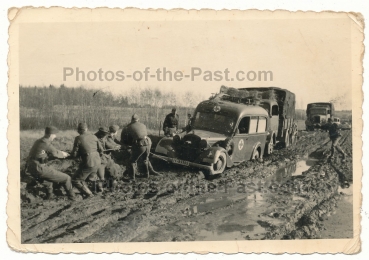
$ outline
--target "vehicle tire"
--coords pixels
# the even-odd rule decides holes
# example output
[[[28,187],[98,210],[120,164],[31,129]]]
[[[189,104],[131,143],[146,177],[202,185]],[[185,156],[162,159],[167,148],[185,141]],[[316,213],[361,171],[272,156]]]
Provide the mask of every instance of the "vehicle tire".
[[[290,136],[288,132],[288,131],[285,132],[284,141],[284,147],[286,148],[290,146]]]
[[[272,140],[266,145],[265,152],[265,154],[270,155],[273,153],[274,149],[274,144]]]
[[[251,156],[251,160],[255,160],[253,161],[259,160],[260,157],[259,150],[256,148],[253,153],[252,158]]]
[[[296,142],[297,137],[296,134],[292,134],[291,136],[290,134],[290,145],[294,145]]]
[[[215,163],[211,164],[211,174],[218,174],[223,173],[224,169],[225,170],[227,163],[227,157],[225,153],[223,152],[221,152],[219,156],[217,161]]]

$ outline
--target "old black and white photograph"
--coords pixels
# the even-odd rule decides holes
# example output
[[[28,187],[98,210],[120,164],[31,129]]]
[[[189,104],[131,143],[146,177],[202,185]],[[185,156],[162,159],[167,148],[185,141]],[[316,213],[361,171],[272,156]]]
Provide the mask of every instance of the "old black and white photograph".
[[[246,243],[260,240],[260,247],[242,249],[238,251],[266,252],[269,244],[289,252],[339,252],[360,247],[359,209],[361,204],[361,93],[362,17],[359,13],[254,11],[171,10],[30,8],[15,11],[10,37],[10,60],[15,62],[14,75],[9,86],[12,113],[14,134],[10,185],[14,196],[14,220],[19,230],[19,247],[63,245],[61,252],[73,244],[84,245],[124,243],[125,248],[151,242],[167,242],[174,246],[197,242],[209,251],[217,252],[222,249],[207,247],[205,242]],[[116,250],[97,249],[104,253]]]

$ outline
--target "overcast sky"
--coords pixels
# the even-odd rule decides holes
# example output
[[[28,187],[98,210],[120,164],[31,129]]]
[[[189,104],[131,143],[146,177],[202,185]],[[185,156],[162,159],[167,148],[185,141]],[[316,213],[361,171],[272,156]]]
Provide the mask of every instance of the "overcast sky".
[[[296,94],[298,108],[306,108],[306,104],[312,102],[336,100],[336,109],[351,109],[351,34],[350,29],[351,21],[348,17],[340,19],[287,19],[200,21],[139,21],[92,23],[46,23],[20,24],[20,84],[26,86],[60,85],[105,88],[115,93],[123,93],[128,89],[134,87],[157,87],[164,90],[171,90],[182,93],[189,90],[207,97],[218,91],[221,85],[239,88],[251,86],[276,86],[288,89]],[[149,66],[149,75],[156,74],[156,69],[165,67],[172,72],[180,71],[185,75],[191,73],[191,68],[196,67],[204,71],[220,71],[229,70],[229,78],[233,77],[235,81],[206,81],[199,75],[192,82],[190,78],[184,78],[180,81],[162,81],[149,77],[148,81],[143,80],[139,81],[126,77],[124,81],[118,81],[115,76],[113,81],[102,80],[88,81],[87,74],[82,82],[82,75],[77,82],[75,72],[77,67],[86,74],[90,71],[123,71],[125,75],[132,74],[135,70],[143,72]],[[246,75],[239,74],[245,81],[236,81],[235,76],[237,71],[249,72],[268,71],[273,72],[273,80],[248,80]],[[73,68],[73,75],[63,78],[63,68]],[[68,74],[72,74],[72,70],[67,69]]]

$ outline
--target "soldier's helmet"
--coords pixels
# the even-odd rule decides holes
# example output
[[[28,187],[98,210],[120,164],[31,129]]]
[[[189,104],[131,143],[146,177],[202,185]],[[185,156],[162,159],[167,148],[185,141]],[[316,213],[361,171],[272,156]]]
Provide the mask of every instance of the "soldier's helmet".
[[[79,131],[86,131],[87,129],[88,128],[86,123],[79,123],[77,129]]]
[[[59,131],[56,127],[52,126],[47,126],[45,129],[45,134],[48,135],[55,134],[59,132]]]
[[[137,114],[133,114],[131,120],[132,121],[138,121],[139,120],[139,116]]]
[[[103,134],[108,134],[109,132],[108,128],[106,127],[100,127],[99,130],[100,133]]]
[[[109,132],[112,133],[114,133],[118,131],[119,130],[119,126],[117,125],[111,125],[109,128]]]

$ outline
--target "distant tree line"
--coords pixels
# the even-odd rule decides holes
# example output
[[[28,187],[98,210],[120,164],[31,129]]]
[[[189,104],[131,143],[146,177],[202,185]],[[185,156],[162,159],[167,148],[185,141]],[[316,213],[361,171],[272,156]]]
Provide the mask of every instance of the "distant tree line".
[[[183,93],[177,93],[173,91],[162,91],[157,88],[152,88],[148,87],[144,88],[132,88],[119,95],[113,95],[110,91],[95,89],[88,89],[84,87],[67,87],[64,85],[57,87],[53,85],[41,87],[37,86],[31,87],[20,86],[19,96],[21,107],[42,109],[44,108],[48,109],[56,105],[67,106],[99,106],[122,107],[133,107],[137,108],[142,107],[162,107],[166,108],[173,107],[194,107],[200,102],[205,99],[204,97],[197,95],[190,91]]]
[[[181,119],[180,124],[185,127],[187,120],[186,114],[193,112],[193,108],[204,98],[189,91],[182,93],[176,93],[172,91],[162,91],[157,88],[132,88],[119,95],[115,95],[110,92],[103,89],[89,89],[82,87],[67,87],[63,85],[57,87],[50,85],[47,87],[30,87],[20,86],[19,92],[20,104],[20,129],[38,129],[42,128],[46,125],[54,125],[62,129],[73,129],[79,121],[88,123],[91,128],[97,128],[101,126],[114,123],[122,126],[128,123],[133,113],[139,113],[142,122],[152,129],[158,129],[166,114],[169,114],[171,107],[176,107]]]
[[[128,106],[128,98],[123,96],[113,96],[111,92],[104,91],[96,89],[87,89],[83,87],[79,87],[75,88],[62,85],[60,87],[56,87],[50,84],[49,87],[26,87],[20,86],[19,92],[20,106],[30,108],[37,108],[39,109],[52,107],[56,105],[74,106],[87,105],[85,106],[95,105],[118,106]]]

